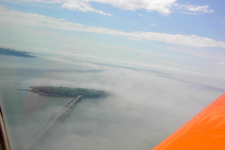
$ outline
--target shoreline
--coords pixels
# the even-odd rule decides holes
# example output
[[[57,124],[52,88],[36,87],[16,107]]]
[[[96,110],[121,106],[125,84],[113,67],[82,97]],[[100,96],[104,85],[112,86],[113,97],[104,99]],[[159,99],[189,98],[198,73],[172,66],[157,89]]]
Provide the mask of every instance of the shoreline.
[[[31,86],[29,90],[27,89],[19,89],[17,90],[24,91],[29,91],[29,92],[38,94],[42,96],[55,97],[73,98],[75,98],[80,95],[83,95],[84,98],[96,98],[109,96],[109,93],[102,90],[89,89],[77,88],[62,87],[44,86]]]
[[[52,93],[47,93],[41,92],[36,89],[32,88],[31,90],[28,90],[29,92],[38,94],[43,96],[54,97],[72,97],[77,98],[74,96],[72,96],[60,95]]]
[[[23,91],[27,91],[33,93],[38,94],[42,96],[55,97],[66,97],[64,98],[69,97],[67,98],[71,97],[76,98],[76,96],[69,96],[63,95],[53,94],[41,92],[37,90],[31,89],[30,90],[26,89],[18,89],[16,90]]]

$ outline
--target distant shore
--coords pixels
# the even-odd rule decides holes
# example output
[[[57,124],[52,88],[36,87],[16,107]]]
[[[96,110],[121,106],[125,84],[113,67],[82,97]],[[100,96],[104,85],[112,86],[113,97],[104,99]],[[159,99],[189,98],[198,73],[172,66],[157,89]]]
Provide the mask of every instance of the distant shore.
[[[14,49],[4,48],[0,47],[0,55],[6,55],[13,56],[22,57],[26,57],[28,58],[37,57],[32,54],[28,52],[18,51]]]

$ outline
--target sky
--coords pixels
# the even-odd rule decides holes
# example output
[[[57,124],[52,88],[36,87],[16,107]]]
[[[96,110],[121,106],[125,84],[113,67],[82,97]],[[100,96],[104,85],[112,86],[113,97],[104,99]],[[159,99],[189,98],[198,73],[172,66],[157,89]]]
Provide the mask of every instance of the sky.
[[[30,58],[21,58],[13,56],[0,56],[0,98],[4,102],[8,118],[8,122],[11,132],[10,140],[14,141],[13,149],[20,147],[36,132],[44,125],[54,112],[61,110],[70,100],[65,101],[42,97],[29,92],[19,92],[17,88],[27,89],[31,86],[45,85],[90,88],[109,91],[112,96],[94,101],[85,99],[80,103],[71,116],[39,149],[75,149],[119,149],[124,150],[151,149],[176,130],[200,111],[225,91],[225,33],[224,2],[220,0],[211,1],[207,0],[118,0],[1,0],[0,5],[0,47],[14,49],[31,53],[38,57]],[[30,120],[25,117],[24,102],[31,100],[42,103],[42,107],[34,111],[34,118]]]

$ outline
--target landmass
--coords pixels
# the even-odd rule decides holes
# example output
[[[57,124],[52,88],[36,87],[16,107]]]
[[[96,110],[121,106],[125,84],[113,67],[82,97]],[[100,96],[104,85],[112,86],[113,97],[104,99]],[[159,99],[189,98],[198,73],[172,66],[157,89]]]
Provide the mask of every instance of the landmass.
[[[36,93],[40,95],[46,96],[59,97],[76,97],[80,95],[81,95],[85,98],[94,98],[105,97],[109,95],[109,93],[105,91],[101,90],[90,89],[80,88],[76,88],[62,87],[44,86],[32,86],[30,92]]]
[[[25,57],[35,57],[37,56],[33,56],[31,53],[20,51],[18,51],[14,49],[0,48],[0,55],[8,55],[12,56]]]

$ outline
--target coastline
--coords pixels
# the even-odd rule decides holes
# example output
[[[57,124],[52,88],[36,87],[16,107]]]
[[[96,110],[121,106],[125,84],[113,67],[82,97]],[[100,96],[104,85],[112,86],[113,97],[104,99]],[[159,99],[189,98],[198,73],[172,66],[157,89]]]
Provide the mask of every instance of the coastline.
[[[31,89],[27,91],[31,91],[29,92],[34,93],[44,96],[53,97],[76,97],[74,96],[70,96],[57,94],[51,93],[40,92],[36,87],[31,87]]]
[[[29,92],[38,94],[43,96],[54,97],[73,97],[75,98],[80,95],[83,95],[84,98],[94,98],[105,97],[110,95],[109,93],[102,90],[89,89],[81,88],[75,88],[63,87],[43,86],[31,86],[29,90],[25,89],[19,89],[17,90],[24,91],[29,91]]]

